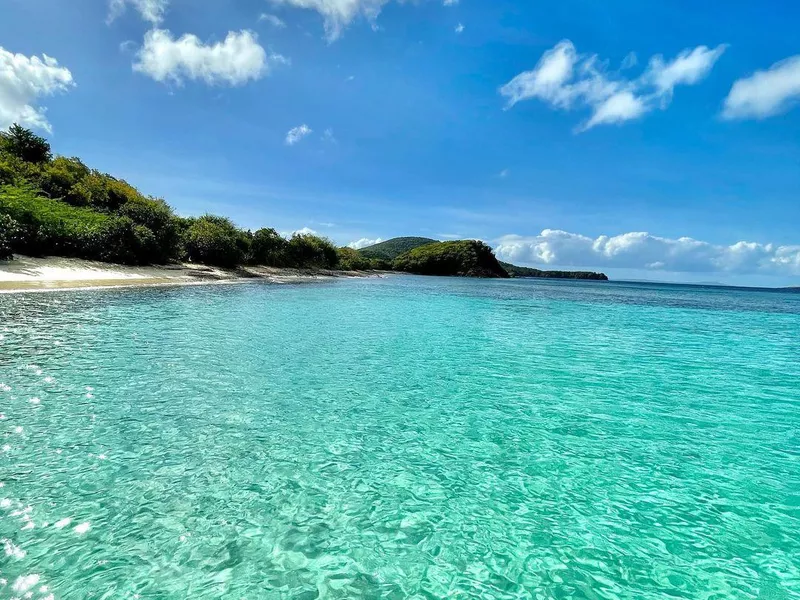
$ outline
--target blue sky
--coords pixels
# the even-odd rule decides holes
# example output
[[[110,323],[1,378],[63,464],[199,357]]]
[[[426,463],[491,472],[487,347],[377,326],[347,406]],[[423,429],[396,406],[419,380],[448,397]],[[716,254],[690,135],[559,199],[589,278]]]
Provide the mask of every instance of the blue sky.
[[[728,2],[724,4],[668,0],[646,2],[434,0],[401,3],[385,0],[1,0],[0,9],[0,59],[14,66],[14,81],[0,79],[0,121],[23,115],[46,131],[57,153],[81,156],[89,165],[125,178],[146,193],[163,197],[181,214],[222,213],[249,229],[268,225],[287,232],[309,227],[341,244],[404,235],[482,238],[515,262],[552,267],[599,268],[617,277],[772,285],[800,284],[800,106],[800,70],[797,2]],[[48,68],[62,78],[46,87],[39,72]],[[46,54],[58,63],[27,63]]]

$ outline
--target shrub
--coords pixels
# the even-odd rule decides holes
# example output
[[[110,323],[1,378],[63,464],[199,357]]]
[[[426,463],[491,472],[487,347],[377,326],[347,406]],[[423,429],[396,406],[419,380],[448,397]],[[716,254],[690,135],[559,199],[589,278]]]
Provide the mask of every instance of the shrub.
[[[146,227],[153,235],[153,247],[157,249],[151,260],[153,262],[165,262],[178,256],[180,240],[178,229],[178,221],[172,210],[163,200],[139,196],[128,201],[120,207],[118,214],[128,217],[137,225]]]
[[[11,259],[15,244],[19,231],[19,224],[10,216],[6,214],[0,214],[0,260]]]
[[[343,270],[356,271],[375,269],[377,261],[372,260],[365,257],[359,252],[349,247],[342,247],[337,250],[338,256],[338,267]]]
[[[39,186],[51,198],[62,199],[74,205],[83,206],[89,204],[85,196],[78,194],[73,194],[73,189],[90,174],[90,170],[78,158],[57,157],[44,166],[39,177]]]
[[[225,267],[232,267],[242,262],[249,250],[245,235],[228,218],[206,215],[191,221],[185,232],[183,241],[185,246],[186,256],[190,261],[194,262]]]
[[[289,240],[287,249],[288,259],[288,266],[303,268],[325,268],[329,269],[336,268],[338,261],[338,255],[336,247],[328,240],[311,234],[296,234]]]
[[[251,250],[250,262],[261,265],[277,267],[287,266],[289,241],[282,237],[274,228],[262,228],[255,232],[253,236]]]
[[[0,189],[0,212],[18,223],[16,237],[12,245],[14,250],[21,253],[42,256],[47,255],[66,256],[130,264],[145,264],[151,262],[158,255],[159,249],[155,235],[149,228],[137,224],[129,217],[114,217],[86,208],[75,207],[63,202],[38,196],[34,188],[6,186]]]

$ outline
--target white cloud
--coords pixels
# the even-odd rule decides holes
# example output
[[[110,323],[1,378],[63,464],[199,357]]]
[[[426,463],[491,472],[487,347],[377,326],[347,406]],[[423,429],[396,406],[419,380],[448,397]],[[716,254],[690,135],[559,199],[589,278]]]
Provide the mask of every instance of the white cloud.
[[[305,124],[303,124],[289,130],[285,139],[285,143],[288,145],[294,145],[313,132],[311,128]]]
[[[460,34],[464,31],[465,28],[463,24],[462,23],[458,23],[458,24],[455,28],[455,33]]]
[[[336,138],[332,129],[331,128],[327,128],[324,132],[322,136],[322,140],[328,142],[335,144],[338,142]]]
[[[170,0],[110,0],[108,22],[110,23],[122,14],[126,9],[127,5],[131,5],[141,16],[145,20],[155,25],[161,23]]]
[[[318,235],[317,231],[308,227],[304,227],[297,230],[280,232],[280,235],[286,238],[290,238],[295,235]]]
[[[176,40],[169,31],[154,29],[146,33],[143,47],[139,51],[133,69],[149,76],[159,82],[172,81],[180,85],[185,78],[192,80],[201,80],[210,85],[240,85],[264,76],[273,64],[286,64],[288,60],[277,54],[269,55],[258,42],[256,34],[250,31],[229,32],[224,41],[205,45],[196,35],[186,34]]]
[[[800,246],[780,246],[742,241],[729,246],[713,244],[686,237],[675,239],[660,237],[644,232],[634,232],[613,236],[604,235],[594,238],[558,230],[545,229],[538,236],[528,237],[508,235],[500,239],[496,247],[497,255],[512,262],[570,267],[609,267],[643,269],[657,271],[710,273],[800,275]]]
[[[534,69],[521,73],[499,89],[500,93],[507,98],[509,108],[522,101],[535,98],[543,101],[558,109],[567,110],[586,107],[593,111],[588,120],[576,129],[580,132],[601,124],[617,124],[636,119],[657,108],[665,109],[671,101],[675,86],[694,85],[706,77],[725,49],[725,44],[712,49],[703,46],[684,50],[672,61],[666,63],[660,55],[652,57],[645,72],[635,79],[625,78],[620,71],[610,73],[596,55],[580,55],[571,41],[563,40],[553,48],[545,52]],[[631,68],[636,62],[636,56],[630,53],[623,62],[622,69]]]
[[[340,36],[344,28],[358,17],[363,17],[374,24],[384,5],[391,0],[272,0],[273,4],[280,5],[290,5],[298,8],[314,10],[323,17],[326,36],[329,41],[334,41]]]
[[[367,238],[363,238],[356,241],[354,241],[348,244],[347,247],[358,250],[364,248],[383,242],[382,238],[371,239]]]
[[[752,118],[761,119],[785,112],[800,101],[800,54],[775,63],[766,71],[758,71],[751,76],[735,81],[725,101],[722,116],[727,119],[741,119]]]
[[[446,6],[454,6],[459,4],[459,0],[443,0],[443,5]]]
[[[623,60],[621,64],[621,69],[627,69],[635,67],[638,63],[638,57],[636,53],[632,51],[627,54]]]
[[[51,127],[45,115],[45,109],[34,105],[39,98],[52,95],[59,92],[65,92],[75,85],[70,71],[66,67],[61,67],[56,59],[43,54],[41,58],[34,56],[28,57],[21,54],[14,54],[0,47],[0,129],[4,129],[16,122],[23,126],[51,131]]]
[[[281,19],[275,15],[266,13],[262,13],[259,17],[259,21],[265,21],[267,22],[276,28],[286,28],[286,23]]]

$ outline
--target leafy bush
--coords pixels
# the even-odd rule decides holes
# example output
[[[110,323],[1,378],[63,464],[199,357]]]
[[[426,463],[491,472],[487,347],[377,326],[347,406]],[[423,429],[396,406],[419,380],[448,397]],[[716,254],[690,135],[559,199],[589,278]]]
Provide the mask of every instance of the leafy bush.
[[[314,268],[331,269],[336,268],[338,261],[338,255],[336,247],[328,240],[311,234],[294,234],[288,243],[287,252],[289,266],[304,268]]]
[[[41,188],[50,198],[61,199],[75,205],[84,206],[89,204],[88,199],[82,195],[73,193],[73,189],[90,175],[90,170],[78,158],[57,157],[43,167],[39,179]]]
[[[118,214],[129,218],[139,226],[147,228],[153,237],[153,247],[155,251],[153,262],[164,262],[176,258],[179,254],[180,238],[178,232],[178,222],[171,208],[162,199],[148,198],[138,196],[123,204],[118,211]]]
[[[276,267],[280,267],[287,266],[289,259],[288,254],[289,242],[283,237],[273,228],[262,228],[254,233],[252,241],[250,261],[254,264]]]
[[[343,270],[352,271],[360,271],[380,268],[379,263],[380,261],[368,259],[356,250],[348,247],[342,247],[337,250],[338,256],[338,268]]]
[[[19,225],[11,216],[4,214],[0,214],[0,260],[5,260],[12,257],[13,247],[19,233]]]
[[[147,264],[157,257],[159,249],[155,236],[148,228],[138,225],[128,217],[115,217],[85,208],[75,207],[63,202],[39,196],[32,187],[5,186],[0,189],[0,213],[14,220],[17,224],[16,238],[12,242],[12,249],[19,253],[42,256],[47,255],[65,256],[131,264]]]
[[[186,255],[189,261],[225,267],[232,267],[242,263],[249,252],[250,243],[245,233],[238,229],[229,219],[211,215],[207,215],[191,220],[183,236]]]

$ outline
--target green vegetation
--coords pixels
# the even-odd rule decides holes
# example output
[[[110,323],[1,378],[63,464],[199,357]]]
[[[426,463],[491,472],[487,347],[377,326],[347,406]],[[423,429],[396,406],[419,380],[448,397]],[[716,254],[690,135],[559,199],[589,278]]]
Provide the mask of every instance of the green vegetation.
[[[389,262],[393,261],[401,255],[415,248],[438,242],[437,240],[419,237],[398,237],[361,249],[360,253],[367,258]]]
[[[505,262],[500,262],[501,266],[514,278],[545,278],[568,279],[579,279],[607,281],[608,277],[602,273],[583,271],[545,271],[533,268],[516,266]]]
[[[0,260],[11,258],[13,253],[72,257],[128,264],[153,264],[186,261],[231,268],[246,264],[279,267],[355,270],[393,270],[418,274],[481,277],[562,277],[605,279],[605,275],[593,273],[542,272],[498,262],[489,246],[479,241],[440,242],[422,237],[395,238],[358,251],[348,248],[336,248],[329,240],[314,235],[297,234],[287,239],[270,227],[253,232],[241,229],[225,217],[209,215],[193,218],[179,218],[164,200],[144,195],[127,182],[90,168],[79,159],[53,155],[47,140],[18,125],[13,125],[6,131],[0,131]]]
[[[55,255],[129,264],[165,263],[181,260],[226,267],[248,264],[282,267],[338,269],[341,257],[360,268],[374,268],[375,263],[343,253],[326,239],[311,235],[296,235],[287,240],[272,229],[262,229],[254,233],[237,228],[228,218],[210,215],[193,218],[181,218],[161,199],[145,196],[129,183],[89,168],[79,158],[53,157],[49,143],[29,130],[13,124],[6,132],[0,132],[0,260],[10,258],[13,252],[36,256]]]
[[[12,217],[6,214],[0,214],[0,260],[5,260],[11,258],[12,254],[12,249],[19,231],[19,225]]]
[[[483,242],[474,240],[463,240],[461,241],[436,242],[415,248],[401,255],[394,261],[393,266],[395,270],[425,275],[437,275],[494,278],[506,278],[510,276],[501,266],[497,260],[491,248]]]

